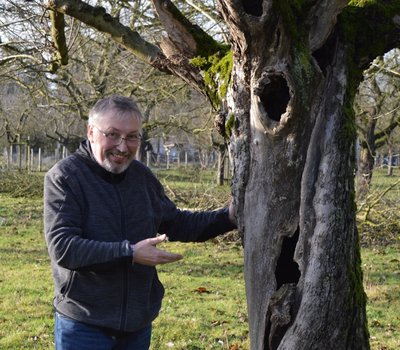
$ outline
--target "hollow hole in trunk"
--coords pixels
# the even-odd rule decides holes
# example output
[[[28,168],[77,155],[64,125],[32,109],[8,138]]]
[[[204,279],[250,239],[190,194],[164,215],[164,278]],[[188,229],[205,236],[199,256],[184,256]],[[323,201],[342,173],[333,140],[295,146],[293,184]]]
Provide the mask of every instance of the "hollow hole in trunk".
[[[263,0],[252,0],[254,1],[248,0],[243,0],[243,8],[244,10],[247,14],[259,17],[261,16],[263,12],[262,7]]]
[[[286,112],[286,110],[290,97],[289,89],[286,80],[280,75],[273,75],[269,77],[269,82],[265,86],[260,96],[261,101],[264,108],[267,113],[269,118],[275,121],[280,121],[282,114]]]
[[[300,276],[300,271],[298,265],[294,260],[294,255],[299,236],[299,227],[296,231],[292,237],[284,237],[282,244],[281,253],[278,259],[275,274],[277,285],[277,291],[283,284],[292,283],[298,283]]]
[[[312,55],[317,62],[323,74],[326,75],[327,71],[327,68],[331,65],[333,56],[333,54],[331,53],[335,52],[336,39],[337,35],[334,30],[327,39],[322,47],[312,53]]]

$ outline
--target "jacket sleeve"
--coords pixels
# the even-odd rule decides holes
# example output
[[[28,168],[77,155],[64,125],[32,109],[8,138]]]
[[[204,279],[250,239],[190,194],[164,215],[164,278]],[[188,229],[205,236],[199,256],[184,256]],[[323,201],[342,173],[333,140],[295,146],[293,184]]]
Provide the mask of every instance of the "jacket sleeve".
[[[44,190],[44,227],[45,237],[50,257],[53,262],[67,269],[73,270],[98,264],[108,263],[124,257],[132,256],[132,252],[129,241],[115,242],[104,242],[85,239],[82,230],[83,221],[86,214],[84,207],[84,199],[79,197],[79,186],[71,177],[65,176],[55,170],[51,171],[45,175]]]
[[[159,233],[166,233],[170,241],[193,242],[202,242],[232,230],[236,228],[236,225],[231,222],[229,218],[229,212],[228,208],[224,208],[212,211],[200,211],[196,212],[185,210],[180,210],[173,204],[164,193],[162,200],[162,221],[159,229]]]

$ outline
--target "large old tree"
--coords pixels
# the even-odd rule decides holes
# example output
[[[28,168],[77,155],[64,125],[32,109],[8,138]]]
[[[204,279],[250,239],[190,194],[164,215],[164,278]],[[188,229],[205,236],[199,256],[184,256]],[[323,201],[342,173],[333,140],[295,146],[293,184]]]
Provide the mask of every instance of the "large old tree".
[[[90,6],[81,0],[50,0],[47,4],[53,22],[53,37],[57,51],[53,69],[68,62],[68,52],[64,34],[66,14],[106,34],[139,58],[160,70],[176,75],[206,95],[217,112],[216,124],[225,137],[229,137],[234,166],[232,188],[240,232],[243,236],[245,255],[245,275],[252,349],[368,349],[369,345],[359,247],[355,222],[354,183],[354,155],[355,127],[352,108],[353,98],[363,71],[373,59],[399,44],[400,4],[398,0],[353,1],[337,0],[218,0],[218,9],[228,31],[229,46],[219,42],[185,17],[177,4],[167,0],[153,0],[153,6],[165,31],[158,43],[151,43],[102,8]]]

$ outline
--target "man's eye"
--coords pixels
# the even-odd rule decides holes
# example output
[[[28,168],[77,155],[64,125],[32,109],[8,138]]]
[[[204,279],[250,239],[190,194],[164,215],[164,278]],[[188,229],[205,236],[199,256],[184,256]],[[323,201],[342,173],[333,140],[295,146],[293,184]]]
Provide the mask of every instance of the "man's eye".
[[[112,132],[110,133],[108,133],[107,136],[108,137],[113,140],[115,140],[120,139],[120,135],[116,133]]]
[[[135,141],[139,140],[140,136],[135,134],[133,135],[129,135],[125,138],[129,141]]]

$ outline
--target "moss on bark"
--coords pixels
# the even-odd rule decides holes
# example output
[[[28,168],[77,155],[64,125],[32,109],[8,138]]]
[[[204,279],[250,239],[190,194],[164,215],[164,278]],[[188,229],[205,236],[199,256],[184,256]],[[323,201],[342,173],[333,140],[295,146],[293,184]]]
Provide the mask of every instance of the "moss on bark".
[[[203,56],[203,55],[196,57],[191,60],[191,64],[201,69],[204,73],[204,77],[205,87],[207,94],[210,98],[213,106],[215,110],[219,110],[222,105],[222,101],[225,99],[230,80],[233,64],[233,54],[228,48],[222,48],[224,49],[210,56]]]

